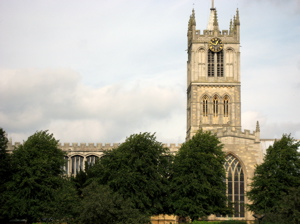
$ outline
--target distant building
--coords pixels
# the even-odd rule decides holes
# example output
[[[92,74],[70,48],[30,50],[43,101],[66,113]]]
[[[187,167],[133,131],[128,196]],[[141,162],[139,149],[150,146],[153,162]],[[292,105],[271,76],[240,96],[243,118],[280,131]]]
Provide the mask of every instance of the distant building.
[[[260,129],[258,121],[254,131],[242,130],[241,125],[241,84],[240,79],[241,75],[240,70],[240,19],[238,10],[229,25],[229,30],[220,30],[217,15],[217,11],[213,4],[210,10],[210,16],[207,28],[202,31],[196,29],[195,11],[193,10],[188,23],[188,30],[187,34],[188,42],[187,51],[188,55],[187,66],[187,122],[186,139],[189,140],[200,129],[209,130],[215,133],[224,145],[224,151],[226,154],[226,162],[225,166],[227,179],[226,180],[228,199],[233,203],[234,209],[234,214],[230,217],[223,217],[216,215],[211,215],[208,219],[215,220],[225,220],[229,219],[246,220],[254,220],[252,214],[246,210],[244,204],[249,203],[245,193],[249,190],[249,185],[254,174],[255,165],[262,163],[265,150],[268,146],[273,145],[274,139],[264,140],[260,139]],[[60,146],[62,150],[68,152],[65,169],[68,175],[75,175],[79,170],[84,169],[85,162],[94,163],[96,159],[101,157],[104,151],[118,146],[118,144],[79,144],[64,144]],[[179,217],[161,215],[152,218],[153,224],[163,224],[178,223]],[[169,147],[172,153],[176,153],[181,145],[170,144],[166,147]],[[14,149],[11,141],[8,149]]]

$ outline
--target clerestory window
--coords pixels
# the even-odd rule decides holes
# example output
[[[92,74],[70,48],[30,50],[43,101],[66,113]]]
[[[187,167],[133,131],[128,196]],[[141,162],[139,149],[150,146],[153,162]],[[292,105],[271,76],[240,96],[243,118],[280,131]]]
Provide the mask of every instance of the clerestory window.
[[[83,170],[83,157],[81,156],[76,155],[78,156],[73,156],[72,159],[72,174],[75,175],[81,171],[79,170]]]
[[[87,164],[90,165],[94,165],[95,163],[98,159],[98,157],[94,155],[92,155],[87,157],[86,158]]]

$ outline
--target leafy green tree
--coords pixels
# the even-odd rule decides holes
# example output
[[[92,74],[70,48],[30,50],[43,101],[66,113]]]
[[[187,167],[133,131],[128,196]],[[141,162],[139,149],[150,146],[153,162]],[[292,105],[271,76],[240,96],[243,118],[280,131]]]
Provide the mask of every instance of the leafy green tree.
[[[283,135],[281,139],[274,142],[274,144],[267,149],[267,152],[263,163],[257,166],[255,172],[251,185],[251,189],[247,194],[248,198],[253,202],[247,206],[250,210],[256,213],[267,214],[271,217],[277,215],[283,215],[282,203],[284,203],[283,199],[289,197],[292,193],[291,189],[299,188],[300,184],[300,155],[299,150],[300,142],[296,141],[289,135]],[[289,206],[289,203],[285,203],[284,207]],[[293,216],[287,215],[287,219]],[[294,221],[289,223],[295,223]]]
[[[52,134],[48,134],[47,131],[40,131],[31,136],[21,145],[17,149],[13,151],[11,158],[12,170],[13,174],[11,180],[6,183],[7,190],[3,196],[6,202],[5,205],[7,215],[12,218],[26,218],[29,223],[36,220],[41,220],[45,218],[61,219],[61,216],[56,217],[57,210],[61,210],[62,201],[60,199],[67,201],[72,191],[68,190],[65,190],[66,182],[63,178],[64,152],[58,148],[58,141],[54,138]],[[56,206],[56,210],[52,207]]]
[[[174,160],[173,171],[171,182],[173,191],[172,196],[174,211],[176,215],[184,217],[189,217],[193,220],[197,220],[199,218],[203,218],[211,214],[221,213],[222,214],[229,211],[226,205],[227,200],[225,193],[226,187],[224,182],[225,176],[225,171],[223,165],[225,162],[225,157],[222,151],[222,145],[216,136],[210,132],[201,130],[193,136],[192,139],[184,143],[180,149]]]
[[[77,190],[73,182],[69,180],[71,179],[66,178],[62,178],[61,181],[60,186],[55,189],[53,194],[54,196],[51,201],[47,202],[50,203],[45,207],[44,208],[44,215],[45,221],[47,221],[51,220],[52,222],[65,223],[72,223],[74,219],[74,218],[78,216],[78,209],[77,209],[80,203],[80,199],[78,195],[77,194]]]
[[[70,179],[73,183],[75,186],[77,190],[78,195],[81,196],[82,194],[82,189],[86,187],[88,185],[93,181],[93,178],[97,176],[97,171],[95,174],[91,168],[95,165],[93,164],[89,164],[87,161],[85,164],[85,168],[84,170],[80,170],[76,175],[77,176],[72,176]]]
[[[122,196],[117,193],[114,193],[108,186],[100,185],[94,181],[84,188],[82,192],[83,197],[80,204],[78,213],[79,215],[77,221],[78,223],[93,224],[105,224],[109,223],[120,224],[126,223],[127,224],[145,224],[150,222],[149,217],[141,214],[138,209],[134,208],[134,207],[130,200],[124,200]]]
[[[135,207],[145,214],[152,215],[166,213],[168,207],[166,203],[168,199],[168,179],[170,172],[170,164],[172,159],[169,155],[169,150],[163,147],[162,143],[156,141],[154,134],[146,133],[141,133],[139,134],[134,134],[127,138],[125,142],[121,144],[118,148],[105,152],[103,157],[92,167],[94,178],[97,178],[100,184],[109,186],[113,191],[118,193],[124,197],[124,199],[129,199],[133,202]]]
[[[6,190],[5,183],[10,180],[11,174],[10,157],[7,151],[7,149],[8,139],[7,139],[5,131],[1,128],[0,127],[0,220],[4,220],[3,221],[8,218],[4,213],[3,207],[5,203],[5,201],[3,197],[1,195],[3,195]]]
[[[281,220],[287,222],[285,223],[290,223],[299,224],[300,222],[300,189],[299,187],[297,188],[293,187],[288,189],[288,194],[284,196],[278,204],[278,209],[279,213],[277,213],[281,216],[280,219]],[[278,219],[274,221],[278,221],[279,219]],[[273,217],[274,217],[273,213],[272,216]]]
[[[10,171],[9,155],[7,151],[7,149],[8,139],[7,139],[5,131],[1,128],[0,129],[0,186],[4,186],[2,185],[8,180]]]

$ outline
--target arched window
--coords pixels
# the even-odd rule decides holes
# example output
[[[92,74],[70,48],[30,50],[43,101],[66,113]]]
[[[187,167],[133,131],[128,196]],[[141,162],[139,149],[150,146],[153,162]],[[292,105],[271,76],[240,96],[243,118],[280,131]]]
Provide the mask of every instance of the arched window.
[[[213,101],[213,113],[215,117],[218,116],[218,97],[216,96],[214,96]]]
[[[208,116],[208,98],[209,97],[205,96],[203,98],[203,116],[206,117]]]
[[[223,51],[221,51],[217,53],[217,75],[218,77],[222,77],[224,76],[224,72],[223,72],[224,70],[223,65],[224,67],[223,62],[224,58],[223,55]]]
[[[98,158],[97,156],[92,155],[87,157],[86,156],[87,162],[87,164],[90,165],[94,165],[96,161]]]
[[[224,111],[223,110],[224,113],[224,117],[228,117],[229,115],[229,97],[227,96],[224,97],[224,103],[223,101],[224,105],[223,103]]]
[[[241,165],[238,159],[232,155],[230,154],[226,156],[226,161],[225,165],[226,175],[227,194],[229,202],[232,203],[233,208],[234,212],[230,217],[245,217],[245,211],[244,204],[245,200],[244,183],[244,173]]]
[[[75,175],[81,170],[83,170],[83,158],[84,157],[80,156],[76,155],[78,156],[73,156],[72,159],[72,174]]]
[[[213,77],[214,75],[214,63],[215,65],[214,58],[214,53],[212,51],[208,50],[208,55],[207,60],[208,58],[208,64],[207,62],[208,66],[208,77]]]
[[[214,77],[215,75],[215,70],[216,72],[216,76],[219,77],[223,77],[224,75],[224,55],[223,51],[221,51],[217,53],[215,53],[210,50],[208,50],[207,61],[208,77]]]

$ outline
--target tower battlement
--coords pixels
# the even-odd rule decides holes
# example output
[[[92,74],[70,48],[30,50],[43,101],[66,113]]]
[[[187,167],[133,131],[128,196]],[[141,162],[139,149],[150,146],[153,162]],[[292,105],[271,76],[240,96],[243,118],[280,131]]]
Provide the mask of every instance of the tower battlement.
[[[237,129],[233,127],[228,126],[228,127],[221,128],[214,130],[211,131],[216,134],[218,138],[231,137],[239,138],[244,139],[250,140],[256,142],[254,143],[259,143],[260,141],[260,131],[258,130],[250,132],[250,130],[246,129],[243,132],[241,129]]]
[[[210,38],[215,36],[215,32],[212,30],[203,30],[201,33],[201,30],[192,30],[194,31],[190,31],[193,37],[193,39],[198,39],[207,37],[211,37]],[[232,40],[236,40],[236,33],[230,33],[230,31],[228,30],[221,30],[223,31],[218,31],[218,33],[217,33],[219,37],[227,37],[228,39],[232,38]]]

